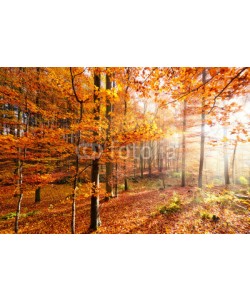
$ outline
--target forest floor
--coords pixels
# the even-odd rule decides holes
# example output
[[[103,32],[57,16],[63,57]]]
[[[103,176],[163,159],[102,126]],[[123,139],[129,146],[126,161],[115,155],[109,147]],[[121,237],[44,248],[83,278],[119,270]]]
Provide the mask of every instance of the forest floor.
[[[231,187],[227,190],[225,186],[215,187],[211,186],[201,190],[190,186],[183,188],[176,186],[169,186],[165,189],[161,189],[159,180],[146,178],[136,183],[131,182],[129,191],[120,193],[118,197],[107,201],[100,200],[100,213],[102,225],[94,233],[195,233],[201,234],[206,233],[250,233],[250,206],[248,200],[240,200],[235,195],[235,191],[245,194],[249,193],[249,187]],[[54,185],[50,184],[42,189],[40,203],[34,203],[34,189],[24,193],[19,224],[19,233],[71,233],[71,200],[65,196],[71,194],[71,188],[69,184]],[[0,194],[0,233],[14,233],[14,228],[16,204],[17,199],[13,198],[13,187],[5,187],[4,193]],[[77,200],[76,219],[76,233],[89,233],[90,215],[90,199],[83,196]]]

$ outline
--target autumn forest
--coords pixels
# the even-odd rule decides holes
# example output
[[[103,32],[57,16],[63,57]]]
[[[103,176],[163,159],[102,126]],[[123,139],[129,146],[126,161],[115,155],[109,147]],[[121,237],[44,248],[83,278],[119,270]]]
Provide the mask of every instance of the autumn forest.
[[[0,72],[0,233],[195,233],[250,233],[250,69],[246,67],[229,68],[225,67],[1,67]]]

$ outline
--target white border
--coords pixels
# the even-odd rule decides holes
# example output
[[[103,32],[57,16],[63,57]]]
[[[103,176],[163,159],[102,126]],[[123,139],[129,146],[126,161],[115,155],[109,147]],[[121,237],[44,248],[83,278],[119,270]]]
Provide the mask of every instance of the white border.
[[[86,1],[82,0],[46,0],[40,1],[16,0],[0,1],[0,22],[1,33],[0,54],[0,66],[171,66],[250,66],[248,1],[240,0],[215,1],[173,0],[175,1],[105,0]],[[249,299],[249,235],[177,235],[80,235],[76,236],[62,235],[0,235],[0,280],[2,288],[1,293],[3,299],[23,298],[28,299],[124,299],[159,299],[163,298],[176,299]]]

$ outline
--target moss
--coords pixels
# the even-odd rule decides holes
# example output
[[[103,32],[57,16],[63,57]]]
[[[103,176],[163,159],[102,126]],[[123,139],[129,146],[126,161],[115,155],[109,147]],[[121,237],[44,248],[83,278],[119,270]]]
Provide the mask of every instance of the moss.
[[[13,212],[9,213],[5,215],[0,217],[0,220],[8,220],[16,217],[16,212]],[[20,214],[20,217],[26,217],[35,215],[39,213],[38,211],[30,211],[32,212],[28,212],[26,213]]]
[[[16,212],[13,212],[9,213],[5,215],[0,217],[0,220],[6,220],[16,217]]]

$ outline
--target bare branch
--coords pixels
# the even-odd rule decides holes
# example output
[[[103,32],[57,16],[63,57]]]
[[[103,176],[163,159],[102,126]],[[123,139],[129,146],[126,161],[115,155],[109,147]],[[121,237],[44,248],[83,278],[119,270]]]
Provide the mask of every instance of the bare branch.
[[[141,84],[145,83],[153,73],[157,68],[156,66],[155,68],[153,68],[151,72],[149,74],[144,80],[144,81],[141,82]]]
[[[249,68],[247,67],[243,67],[245,68],[242,68],[240,72],[239,72],[232,78],[231,79],[226,85],[214,98],[214,102],[211,108],[207,114],[210,114],[215,107],[217,98],[220,97],[220,96],[228,87],[232,82],[236,79],[247,69]]]
[[[71,81],[73,92],[75,97],[77,101],[77,102],[82,103],[83,101],[79,99],[79,98],[76,91],[75,87],[75,83],[74,80],[76,75],[73,75],[72,67],[70,67]]]
[[[205,80],[207,81],[203,83],[197,87],[184,94],[177,99],[178,100],[182,99],[183,97],[187,96],[192,93],[198,91],[198,90],[206,85],[220,73],[218,71],[215,75],[210,78],[211,79]]]
[[[81,172],[79,172],[78,176],[80,176],[82,172],[83,173],[88,167],[92,166],[90,165],[92,164],[88,165],[83,169],[82,168]]]

